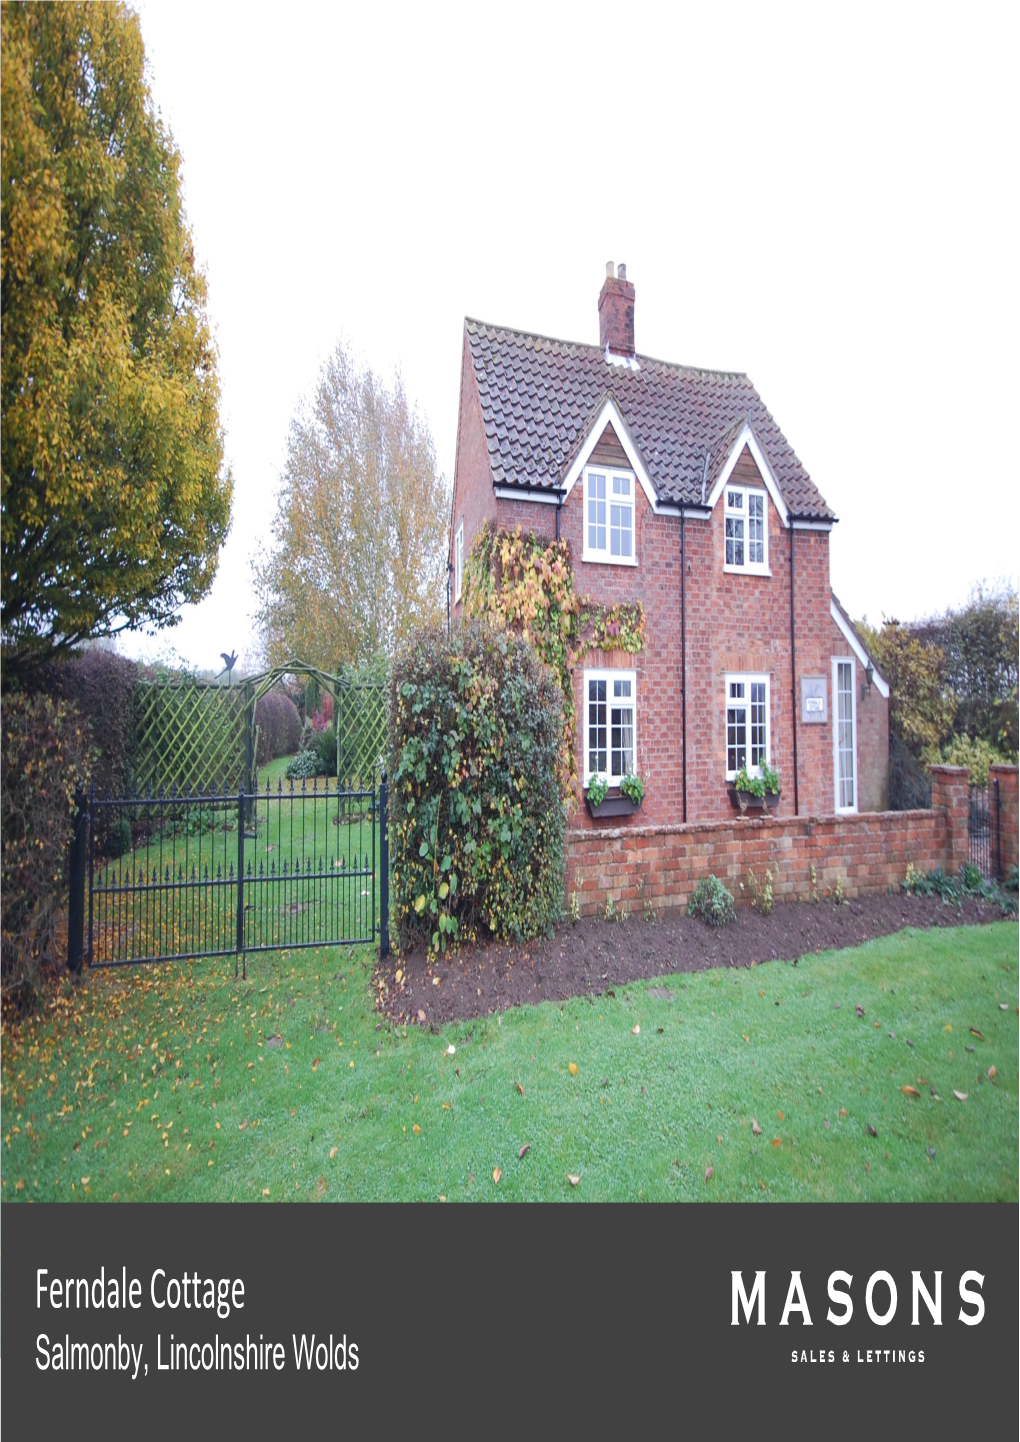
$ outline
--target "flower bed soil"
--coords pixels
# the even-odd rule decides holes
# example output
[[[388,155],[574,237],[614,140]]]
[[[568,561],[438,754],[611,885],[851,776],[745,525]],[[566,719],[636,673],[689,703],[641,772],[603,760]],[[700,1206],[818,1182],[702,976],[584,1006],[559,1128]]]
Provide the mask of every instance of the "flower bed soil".
[[[990,923],[1004,918],[1000,907],[969,897],[959,907],[931,898],[902,895],[882,895],[852,900],[837,906],[832,901],[779,903],[768,918],[745,906],[737,909],[735,921],[715,930],[676,911],[650,922],[631,915],[623,922],[588,919],[559,925],[552,937],[517,946],[499,942],[470,944],[443,958],[419,953],[390,956],[376,967],[375,981],[380,1009],[394,1021],[438,1027],[441,1023],[487,1015],[510,1007],[583,995],[599,995],[610,988],[636,980],[779,959],[794,960],[809,953],[847,948],[907,927],[926,928]]]

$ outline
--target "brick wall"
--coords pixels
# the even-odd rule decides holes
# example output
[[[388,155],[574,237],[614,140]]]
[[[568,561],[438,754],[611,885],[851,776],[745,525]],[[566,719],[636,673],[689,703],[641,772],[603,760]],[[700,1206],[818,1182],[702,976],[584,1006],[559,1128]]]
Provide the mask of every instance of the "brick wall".
[[[932,810],[940,812],[944,815],[946,823],[945,858],[943,865],[948,872],[955,873],[969,862],[969,771],[967,767],[939,765],[930,767],[932,794]]]
[[[909,862],[920,872],[940,867],[958,869],[960,827],[966,861],[968,793],[964,770],[962,791],[955,776],[945,778],[939,790],[939,805],[929,810],[829,816],[741,819],[688,825],[619,827],[598,832],[574,827],[567,835],[566,906],[576,891],[582,915],[602,915],[609,895],[618,911],[643,913],[685,906],[697,881],[711,873],[723,880],[739,904],[749,902],[748,872],[753,870],[760,879],[770,867],[776,898],[810,900],[812,893],[811,865],[819,898],[831,892],[840,878],[847,897],[899,890]]]
[[[1005,879],[1012,867],[1018,863],[1018,849],[1020,845],[1020,799],[1018,795],[1018,768],[1014,765],[993,765],[990,769],[990,781],[999,781],[999,820],[1000,874]]]
[[[449,561],[453,565],[453,548],[457,527],[464,522],[464,561],[466,566],[472,543],[486,518],[496,519],[496,500],[494,495],[488,449],[477,386],[465,329],[463,347],[461,389]],[[453,603],[452,616],[459,618],[462,614],[462,604]],[[451,575],[451,602],[454,595]]]

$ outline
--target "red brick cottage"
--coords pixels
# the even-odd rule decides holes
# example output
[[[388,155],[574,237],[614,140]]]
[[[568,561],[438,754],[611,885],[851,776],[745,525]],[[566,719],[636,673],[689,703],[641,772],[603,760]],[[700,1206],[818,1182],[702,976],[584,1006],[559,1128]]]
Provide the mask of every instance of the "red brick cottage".
[[[645,611],[646,645],[640,654],[594,651],[579,659],[573,675],[578,725],[578,773],[584,785],[598,772],[612,783],[628,770],[638,771],[646,789],[640,814],[623,825],[655,826],[715,821],[735,816],[729,783],[742,764],[754,775],[764,760],[780,772],[779,817],[833,815],[885,810],[888,778],[888,688],[830,588],[829,541],[835,517],[745,375],[664,363],[635,353],[634,285],[610,266],[599,299],[599,345],[577,344],[465,320],[451,535],[452,614],[462,615],[464,565],[483,521],[569,541],[578,592],[607,603],[640,601]],[[601,827],[581,808],[572,825]]]

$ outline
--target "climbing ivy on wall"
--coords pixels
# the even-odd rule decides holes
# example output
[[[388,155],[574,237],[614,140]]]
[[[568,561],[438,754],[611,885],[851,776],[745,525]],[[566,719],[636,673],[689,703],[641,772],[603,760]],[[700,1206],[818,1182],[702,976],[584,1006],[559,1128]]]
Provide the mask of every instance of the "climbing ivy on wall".
[[[464,611],[467,618],[478,618],[520,634],[557,676],[564,700],[563,788],[570,795],[576,778],[576,724],[572,678],[577,659],[591,649],[618,649],[635,655],[645,648],[645,617],[641,602],[608,606],[576,593],[569,545],[565,540],[548,541],[518,527],[513,530],[499,529],[486,520],[474,542],[465,569]]]

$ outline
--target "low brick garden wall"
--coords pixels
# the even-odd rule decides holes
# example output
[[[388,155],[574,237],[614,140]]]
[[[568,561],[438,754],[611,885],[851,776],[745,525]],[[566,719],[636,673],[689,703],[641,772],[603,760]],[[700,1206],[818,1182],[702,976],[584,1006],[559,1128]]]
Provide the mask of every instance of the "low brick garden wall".
[[[772,872],[776,899],[811,899],[813,865],[818,897],[829,895],[841,880],[845,897],[899,890],[909,862],[921,873],[939,867],[956,873],[968,859],[969,772],[963,767],[932,767],[932,808],[928,810],[785,818],[736,817],[723,822],[645,827],[634,825],[567,831],[566,898],[568,909],[575,891],[581,915],[601,915],[610,895],[617,910],[642,913],[685,906],[696,883],[711,872],[724,881],[738,902],[749,902],[748,872],[762,879],[767,866]],[[1016,793],[1016,768],[1011,768],[1010,797]]]

